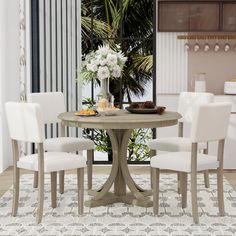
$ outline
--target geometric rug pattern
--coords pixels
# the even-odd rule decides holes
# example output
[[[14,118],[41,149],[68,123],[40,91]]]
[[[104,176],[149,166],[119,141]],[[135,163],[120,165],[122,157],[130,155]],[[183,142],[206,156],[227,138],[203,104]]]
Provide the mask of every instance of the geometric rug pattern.
[[[45,194],[44,215],[42,223],[38,225],[35,222],[35,218],[37,194],[37,190],[32,188],[33,179],[32,175],[27,174],[21,177],[20,201],[17,217],[11,217],[12,195],[12,187],[0,199],[0,235],[46,235],[51,236],[55,235],[73,236],[71,235],[92,236],[125,236],[123,235],[138,236],[150,235],[155,236],[186,236],[190,235],[199,236],[231,236],[236,235],[236,193],[224,178],[224,192],[226,217],[218,217],[217,193],[216,188],[216,174],[210,174],[210,189],[204,188],[203,174],[198,174],[198,199],[200,219],[200,225],[193,224],[191,213],[191,202],[190,193],[188,190],[188,205],[186,209],[181,209],[181,200],[176,190],[177,188],[176,175],[172,174],[161,174],[160,185],[160,212],[159,216],[154,216],[152,212],[152,208],[146,208],[118,203],[103,207],[89,208],[85,207],[84,215],[78,216],[77,199],[77,192],[76,175],[65,175],[65,193],[62,195],[58,194],[58,205],[56,209],[51,209],[50,194],[50,175],[45,175]],[[144,188],[149,189],[150,185],[149,175],[135,175],[134,178],[137,183]],[[95,175],[93,182],[93,188],[101,186],[106,181],[107,175]],[[86,191],[85,196],[85,200],[90,198]]]

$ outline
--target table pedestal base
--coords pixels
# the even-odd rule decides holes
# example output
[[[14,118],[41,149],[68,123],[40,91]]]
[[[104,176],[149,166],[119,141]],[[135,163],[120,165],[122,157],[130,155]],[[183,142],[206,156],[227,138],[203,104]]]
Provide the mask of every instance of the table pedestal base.
[[[151,190],[147,191],[143,189],[136,184],[131,176],[128,168],[127,159],[127,149],[128,143],[132,130],[125,129],[123,130],[109,130],[107,131],[110,137],[112,145],[113,155],[113,160],[111,172],[108,178],[105,183],[101,188],[96,191],[90,190],[89,195],[93,196],[91,200],[85,202],[85,206],[91,207],[102,206],[120,202],[128,204],[132,204],[144,207],[151,207],[153,204],[149,196],[153,194]],[[108,192],[114,184],[114,193]],[[126,193],[127,187],[130,189],[131,193]]]

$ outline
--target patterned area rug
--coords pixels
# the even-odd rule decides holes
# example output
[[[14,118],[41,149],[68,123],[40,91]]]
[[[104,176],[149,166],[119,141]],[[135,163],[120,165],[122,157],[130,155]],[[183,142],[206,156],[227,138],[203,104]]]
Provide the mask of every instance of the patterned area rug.
[[[50,180],[48,174],[46,177],[46,190],[43,222],[39,225],[35,224],[36,201],[37,191],[32,188],[33,175],[22,175],[21,182],[20,203],[17,217],[11,217],[12,193],[12,187],[0,200],[0,235],[68,235],[98,236],[102,235],[111,236],[118,236],[128,235],[137,236],[150,235],[155,236],[159,235],[164,236],[170,235],[175,236],[185,236],[189,235],[202,236],[214,235],[217,236],[228,236],[236,235],[236,193],[225,179],[224,181],[225,199],[226,217],[218,217],[216,182],[216,176],[211,174],[210,179],[211,189],[205,189],[203,182],[202,173],[198,178],[198,195],[200,219],[200,225],[196,225],[192,224],[190,194],[188,192],[188,206],[184,211],[181,207],[180,198],[176,191],[176,175],[162,174],[161,177],[160,214],[158,217],[152,215],[152,208],[145,208],[121,204],[110,205],[105,207],[90,208],[85,208],[85,214],[82,216],[78,216],[77,211],[76,175],[66,175],[65,184],[65,195],[58,195],[58,206],[55,210],[50,207]],[[145,188],[149,188],[149,175],[135,176],[134,177],[138,184]],[[96,175],[94,181],[94,187],[99,187],[106,179],[106,175]],[[86,193],[85,200],[90,197]]]

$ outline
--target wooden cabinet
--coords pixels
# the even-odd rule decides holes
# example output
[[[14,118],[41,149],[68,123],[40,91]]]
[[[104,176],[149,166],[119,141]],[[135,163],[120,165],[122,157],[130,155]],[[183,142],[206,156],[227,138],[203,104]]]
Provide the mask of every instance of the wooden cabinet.
[[[224,3],[223,6],[223,31],[234,32],[236,32],[236,3]]]
[[[209,0],[207,1],[158,1],[158,31],[163,32],[215,32],[219,31],[232,32],[236,32],[236,1],[218,1]]]
[[[189,28],[189,19],[188,15],[189,9],[188,4],[182,3],[184,4],[172,3],[159,3],[158,12],[159,12],[158,17],[158,25],[159,31],[184,31]]]

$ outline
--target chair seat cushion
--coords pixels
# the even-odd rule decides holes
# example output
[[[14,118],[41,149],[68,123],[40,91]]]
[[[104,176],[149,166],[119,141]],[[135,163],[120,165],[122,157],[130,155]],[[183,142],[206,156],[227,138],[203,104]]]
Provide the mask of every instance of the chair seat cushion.
[[[191,141],[189,138],[181,137],[168,137],[166,138],[159,138],[151,140],[148,142],[148,146],[153,150],[156,150],[172,152],[176,152],[180,151],[189,152],[191,151]],[[199,143],[198,145],[198,149],[201,150],[208,148],[206,143]]]
[[[81,138],[65,137],[57,137],[59,138],[54,138],[46,139],[44,143],[44,145],[45,151],[54,152],[71,152],[78,151],[89,150],[94,149],[94,143],[92,140],[88,139]]]
[[[183,172],[191,172],[191,152],[171,152],[167,153],[161,154],[151,157],[151,167],[155,168],[171,170]],[[205,154],[198,154],[197,163],[197,171],[199,171],[211,169],[215,169],[219,167],[219,163],[216,156],[207,155]]]
[[[79,168],[84,168],[86,165],[86,158],[82,156],[77,155],[64,152],[45,152],[44,155],[44,171],[47,172],[51,172],[63,170],[67,170]],[[36,171],[38,171],[38,156],[37,154],[33,154],[27,156],[21,157],[17,163],[17,167],[20,168]]]

